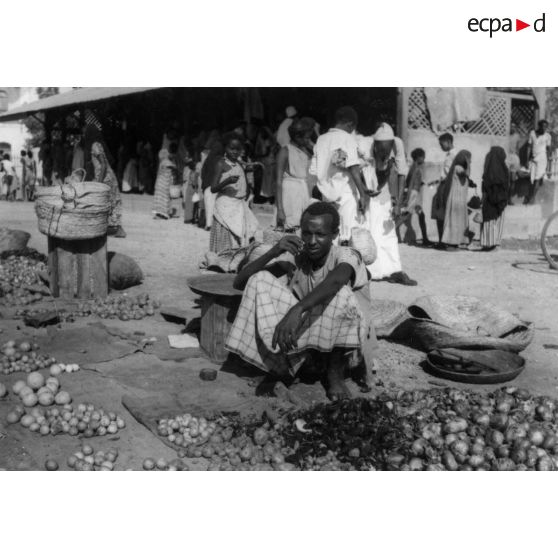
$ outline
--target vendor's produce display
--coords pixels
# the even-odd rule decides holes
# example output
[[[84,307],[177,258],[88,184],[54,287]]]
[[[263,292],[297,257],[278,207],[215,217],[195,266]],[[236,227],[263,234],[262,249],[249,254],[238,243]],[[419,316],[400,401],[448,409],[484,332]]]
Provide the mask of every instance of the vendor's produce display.
[[[144,470],[149,471],[186,471],[190,470],[189,467],[182,459],[178,458],[169,461],[164,458],[155,459],[150,457],[144,460],[142,466]]]
[[[35,303],[42,300],[45,289],[37,273],[47,273],[47,266],[42,262],[27,256],[20,256],[12,255],[0,261],[0,303],[9,306],[21,306]]]
[[[103,319],[119,319],[123,321],[134,320],[139,320],[148,316],[153,316],[156,309],[160,307],[160,302],[152,298],[147,294],[141,294],[133,296],[126,295],[112,296],[103,299],[99,298],[89,301],[79,303],[76,310],[60,309],[57,313],[60,321],[73,322],[78,317],[96,316]],[[46,308],[36,308],[32,309],[19,309],[14,316],[24,318],[30,318],[38,316],[45,313]]]
[[[486,394],[474,393],[453,389],[401,392],[395,395],[384,394],[374,399],[358,399],[319,405],[284,417],[273,425],[267,423],[247,423],[231,416],[210,420],[186,414],[158,421],[158,433],[177,447],[179,457],[203,457],[209,459],[209,470],[428,470],[558,470],[558,402],[547,397],[533,396],[523,389],[508,387]]]
[[[13,340],[9,340],[0,347],[0,372],[6,375],[17,372],[23,372],[28,373],[46,368],[57,362],[56,359],[46,354],[42,354],[38,353],[39,346],[35,343],[25,341],[18,343]]]
[[[18,404],[6,417],[9,424],[19,423],[33,432],[38,432],[43,435],[55,435],[64,433],[73,436],[81,436],[87,438],[98,436],[113,435],[126,426],[124,419],[120,416],[113,412],[107,412],[91,404],[81,403],[75,406],[68,402],[62,405],[50,407],[46,409],[37,406],[32,409]],[[59,394],[67,392],[59,392]]]
[[[110,449],[106,452],[101,450],[96,451],[90,444],[84,444],[78,451],[68,457],[66,462],[69,468],[78,471],[111,471],[115,469],[116,462],[119,454],[118,449],[114,448]]]
[[[56,376],[51,376],[46,379],[40,372],[32,372],[27,376],[26,381],[20,380],[15,383],[12,387],[12,391],[19,397],[24,407],[33,407],[38,404],[45,407],[51,406],[55,404],[60,405],[70,404],[72,399],[68,392],[60,389],[60,382]]]
[[[156,307],[158,309],[161,303],[151,298],[147,293],[134,296],[123,295],[117,296],[110,296],[105,299],[98,299],[80,304],[74,316],[84,316],[95,315],[101,318],[117,318],[124,321],[135,319],[138,320],[148,316],[154,315]]]
[[[273,429],[267,424],[260,428],[253,427],[231,417],[219,417],[214,420],[186,414],[167,419],[161,419],[158,424],[158,433],[176,446],[179,451],[179,457],[210,459],[209,470],[263,470],[270,469],[288,470],[296,468],[292,463],[286,463],[285,457],[291,453],[291,449],[284,445],[278,429]]]

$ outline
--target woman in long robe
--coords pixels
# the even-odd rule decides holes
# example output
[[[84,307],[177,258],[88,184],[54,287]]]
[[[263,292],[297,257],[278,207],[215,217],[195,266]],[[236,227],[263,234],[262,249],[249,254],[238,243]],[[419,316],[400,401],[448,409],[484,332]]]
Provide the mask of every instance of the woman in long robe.
[[[504,211],[506,207],[509,193],[510,175],[506,162],[506,153],[502,147],[493,146],[486,157],[482,183],[482,215],[483,219],[481,233],[481,245],[484,250],[490,250],[500,245],[504,220]]]
[[[175,183],[176,165],[173,159],[173,155],[176,151],[176,144],[171,144],[168,149],[162,149],[159,153],[159,167],[155,185],[154,204],[154,218],[169,219],[171,216],[171,208],[170,187]]]
[[[469,244],[468,229],[468,188],[475,186],[469,178],[471,166],[471,152],[462,150],[457,153],[454,159],[449,172],[445,180],[439,187],[432,204],[432,218],[443,222],[442,244],[449,250],[457,250],[459,246],[465,246]]]
[[[94,181],[103,183],[110,187],[110,204],[111,204],[107,234],[113,236],[120,238],[124,238],[126,234],[122,226],[122,205],[121,194],[118,185],[118,181],[114,172],[109,163],[103,146],[101,142],[95,140],[91,147],[91,162],[93,169]]]

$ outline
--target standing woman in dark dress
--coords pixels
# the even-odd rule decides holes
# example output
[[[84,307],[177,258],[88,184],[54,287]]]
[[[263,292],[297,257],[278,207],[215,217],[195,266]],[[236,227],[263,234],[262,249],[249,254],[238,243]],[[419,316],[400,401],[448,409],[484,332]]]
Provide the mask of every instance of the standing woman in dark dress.
[[[510,174],[506,162],[506,153],[502,147],[496,146],[491,148],[486,157],[482,182],[482,214],[481,245],[483,250],[490,250],[500,245],[504,220],[504,211],[507,205],[510,181]]]

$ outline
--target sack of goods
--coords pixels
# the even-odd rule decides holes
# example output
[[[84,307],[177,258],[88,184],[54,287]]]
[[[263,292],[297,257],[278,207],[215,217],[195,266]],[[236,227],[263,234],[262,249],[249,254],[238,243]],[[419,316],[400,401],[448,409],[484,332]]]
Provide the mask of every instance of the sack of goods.
[[[105,235],[108,227],[108,218],[111,206],[110,195],[110,187],[102,183],[90,182],[74,183],[70,182],[59,186],[36,188],[36,196],[35,209],[38,219],[38,227],[40,232],[52,237],[69,240],[90,239]]]
[[[112,252],[108,252],[109,268],[109,284],[112,289],[119,290],[126,289],[141,284],[144,278],[143,272],[140,267],[134,259],[123,254]]]
[[[351,237],[349,242],[349,246],[358,251],[362,257],[365,265],[370,265],[374,263],[377,257],[377,248],[374,240],[371,234],[367,229],[360,227],[354,227],[351,231]]]
[[[6,228],[0,228],[0,253],[10,251],[20,251],[26,248],[31,235],[27,232],[18,230],[13,230]]]

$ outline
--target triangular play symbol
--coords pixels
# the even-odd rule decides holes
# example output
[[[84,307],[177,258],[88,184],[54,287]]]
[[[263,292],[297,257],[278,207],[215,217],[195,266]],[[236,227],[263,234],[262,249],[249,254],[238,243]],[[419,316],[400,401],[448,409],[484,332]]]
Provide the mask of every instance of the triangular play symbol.
[[[516,31],[519,31],[524,29],[531,26],[530,25],[530,24],[523,22],[522,20],[516,19]]]

